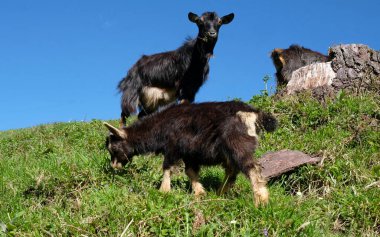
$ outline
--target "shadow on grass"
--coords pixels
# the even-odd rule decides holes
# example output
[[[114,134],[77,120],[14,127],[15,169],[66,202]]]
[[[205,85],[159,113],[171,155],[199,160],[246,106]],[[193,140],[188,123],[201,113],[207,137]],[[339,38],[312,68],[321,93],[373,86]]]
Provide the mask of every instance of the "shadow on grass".
[[[200,183],[202,184],[206,191],[216,192],[217,188],[218,189],[222,182],[218,174],[212,173],[207,173],[200,178]],[[173,175],[172,174],[171,183],[171,187],[172,189],[176,189],[184,191],[187,191],[189,194],[193,192],[192,191],[191,184],[189,178],[185,175],[178,175],[178,173]],[[153,186],[157,189],[159,189],[162,181],[162,179],[159,179],[154,182]]]
[[[215,192],[222,184],[222,181],[219,174],[212,172],[208,173],[206,173],[202,178],[201,176],[201,181],[200,181],[203,185],[206,190],[207,191],[211,191]]]

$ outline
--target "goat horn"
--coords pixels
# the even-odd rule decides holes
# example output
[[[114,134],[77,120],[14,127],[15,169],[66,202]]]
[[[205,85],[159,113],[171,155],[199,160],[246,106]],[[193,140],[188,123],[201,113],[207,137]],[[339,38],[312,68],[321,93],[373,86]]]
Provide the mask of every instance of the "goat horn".
[[[126,139],[127,137],[127,135],[125,131],[121,129],[119,129],[113,126],[106,122],[103,122],[103,123],[108,129],[112,134],[120,138]]]

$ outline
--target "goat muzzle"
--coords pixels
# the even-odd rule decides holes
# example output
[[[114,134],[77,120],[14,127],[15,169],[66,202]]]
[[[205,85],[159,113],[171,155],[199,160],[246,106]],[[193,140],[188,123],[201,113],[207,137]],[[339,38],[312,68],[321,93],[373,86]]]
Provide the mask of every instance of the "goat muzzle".
[[[116,161],[118,160],[113,160],[115,161],[111,161],[110,164],[113,169],[118,170],[123,168],[122,164],[119,162]]]

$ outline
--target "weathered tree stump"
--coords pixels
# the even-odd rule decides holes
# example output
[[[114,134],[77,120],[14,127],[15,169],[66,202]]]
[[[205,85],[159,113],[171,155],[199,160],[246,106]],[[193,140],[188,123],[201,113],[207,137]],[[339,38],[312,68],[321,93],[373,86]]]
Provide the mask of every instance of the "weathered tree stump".
[[[291,78],[286,87],[287,94],[292,94],[295,92],[303,90],[311,89],[323,86],[331,86],[333,80],[336,76],[336,74],[333,70],[331,66],[331,62],[327,62],[323,63],[316,63],[305,66],[298,69],[293,72]]]
[[[282,96],[293,94],[306,90],[312,91],[313,95],[316,94],[318,99],[322,95],[329,95],[341,90],[358,93],[358,92],[371,91],[380,92],[380,52],[372,49],[365,45],[359,44],[342,44],[334,46],[329,49],[329,57],[332,62],[318,63],[313,63],[297,69],[293,71],[285,88],[277,91],[277,95]]]
[[[258,160],[262,167],[262,173],[263,177],[268,179],[276,177],[293,170],[303,165],[308,164],[316,164],[321,161],[321,157],[312,157],[299,151],[285,150],[281,150],[281,151],[266,153]]]
[[[380,89],[380,51],[373,50],[366,45],[360,44],[341,44],[333,47],[329,49],[329,57],[332,58],[331,68],[336,72],[337,76],[333,81],[332,85],[335,90],[344,89],[353,91],[378,90]]]

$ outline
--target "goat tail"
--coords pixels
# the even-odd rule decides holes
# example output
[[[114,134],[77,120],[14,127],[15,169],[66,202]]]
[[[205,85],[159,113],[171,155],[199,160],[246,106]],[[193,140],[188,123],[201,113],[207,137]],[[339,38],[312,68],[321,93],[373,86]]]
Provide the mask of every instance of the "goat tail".
[[[121,103],[122,113],[128,116],[132,113],[135,113],[137,107],[139,103],[139,95],[141,91],[142,85],[141,79],[138,75],[137,71],[134,66],[128,73],[126,77],[125,77],[119,82],[118,87],[119,90],[122,94]]]
[[[277,120],[272,114],[264,112],[260,112],[258,118],[260,126],[266,130],[267,132],[271,132],[275,131],[278,125],[278,121]]]

